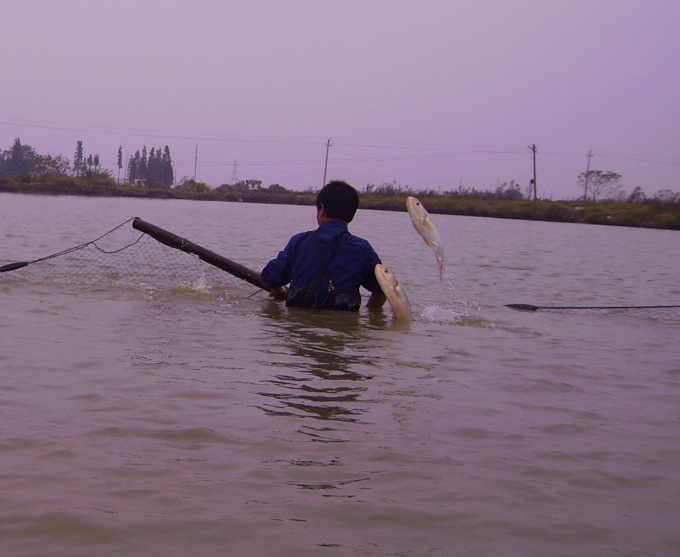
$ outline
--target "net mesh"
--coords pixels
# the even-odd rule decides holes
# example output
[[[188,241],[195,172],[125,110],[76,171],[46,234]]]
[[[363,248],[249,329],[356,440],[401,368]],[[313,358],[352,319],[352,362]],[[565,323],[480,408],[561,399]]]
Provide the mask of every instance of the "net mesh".
[[[148,285],[169,289],[183,287],[198,289],[222,288],[230,284],[241,282],[227,273],[203,261],[197,256],[170,247],[145,234],[132,229],[129,225],[132,218],[95,240],[31,262],[24,267],[0,273],[0,281],[18,281],[35,283],[86,284],[102,284],[132,286]]]

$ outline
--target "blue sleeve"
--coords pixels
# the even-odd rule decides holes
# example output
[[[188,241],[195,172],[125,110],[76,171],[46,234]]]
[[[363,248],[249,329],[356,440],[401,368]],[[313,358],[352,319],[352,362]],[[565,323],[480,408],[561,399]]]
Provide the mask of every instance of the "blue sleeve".
[[[381,264],[381,261],[379,257],[371,247],[367,268],[362,285],[365,289],[371,292],[383,292],[376,278],[374,269],[377,264]]]
[[[262,279],[269,288],[277,288],[288,284],[291,280],[291,276],[292,266],[295,250],[301,236],[304,236],[305,233],[294,235],[290,240],[283,251],[279,252],[278,256],[270,261],[264,268],[261,273]]]

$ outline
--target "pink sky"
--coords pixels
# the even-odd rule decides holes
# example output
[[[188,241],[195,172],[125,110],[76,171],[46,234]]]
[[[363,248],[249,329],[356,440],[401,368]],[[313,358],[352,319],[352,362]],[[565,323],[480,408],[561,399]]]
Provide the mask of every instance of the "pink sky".
[[[361,1],[264,1],[0,0],[0,149],[8,149],[16,136],[42,154],[63,154],[72,159],[77,140],[83,140],[85,154],[99,154],[103,163],[115,171],[118,146],[122,145],[125,158],[143,147],[170,147],[178,177],[194,175],[195,150],[198,143],[197,178],[214,186],[231,182],[236,160],[238,179],[257,179],[296,190],[322,186],[327,139],[331,139],[328,178],[346,179],[358,188],[392,181],[417,189],[495,188],[498,183],[514,180],[525,186],[532,176],[531,144],[538,147],[538,192],[541,197],[566,200],[581,195],[576,179],[586,168],[588,150],[593,150],[592,168],[622,173],[625,190],[640,186],[650,195],[661,189],[680,190],[680,4],[677,0]]]

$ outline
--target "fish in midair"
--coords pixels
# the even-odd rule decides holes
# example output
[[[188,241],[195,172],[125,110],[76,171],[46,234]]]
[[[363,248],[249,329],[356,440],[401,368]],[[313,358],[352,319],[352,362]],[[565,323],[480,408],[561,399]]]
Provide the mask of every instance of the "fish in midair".
[[[376,278],[392,309],[394,314],[397,319],[407,321],[411,319],[412,314],[409,300],[406,293],[393,273],[382,264],[376,264],[374,271]]]
[[[406,207],[414,227],[424,240],[426,244],[434,250],[439,268],[440,280],[441,282],[443,279],[444,252],[441,238],[437,229],[430,219],[427,211],[418,199],[409,195],[406,201]]]

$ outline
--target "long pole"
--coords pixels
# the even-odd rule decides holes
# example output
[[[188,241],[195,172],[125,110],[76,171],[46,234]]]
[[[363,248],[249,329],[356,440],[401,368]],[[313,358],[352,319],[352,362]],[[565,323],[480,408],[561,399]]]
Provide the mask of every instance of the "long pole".
[[[585,178],[584,193],[583,201],[586,201],[587,197],[588,185],[589,182],[590,164],[592,156],[592,150],[589,150],[587,157],[588,158],[587,167]]]
[[[326,152],[326,157],[325,161],[324,174],[322,187],[326,186],[326,182],[327,170],[329,153],[329,149],[331,145],[330,139],[328,139],[326,147],[327,147]]]
[[[537,199],[537,182],[536,159],[536,155],[537,149],[534,143],[531,148],[533,155],[533,200],[536,201]]]
[[[194,179],[193,177],[195,183],[196,180],[197,172],[197,167],[198,149],[198,143],[196,144],[195,157],[195,166]]]

